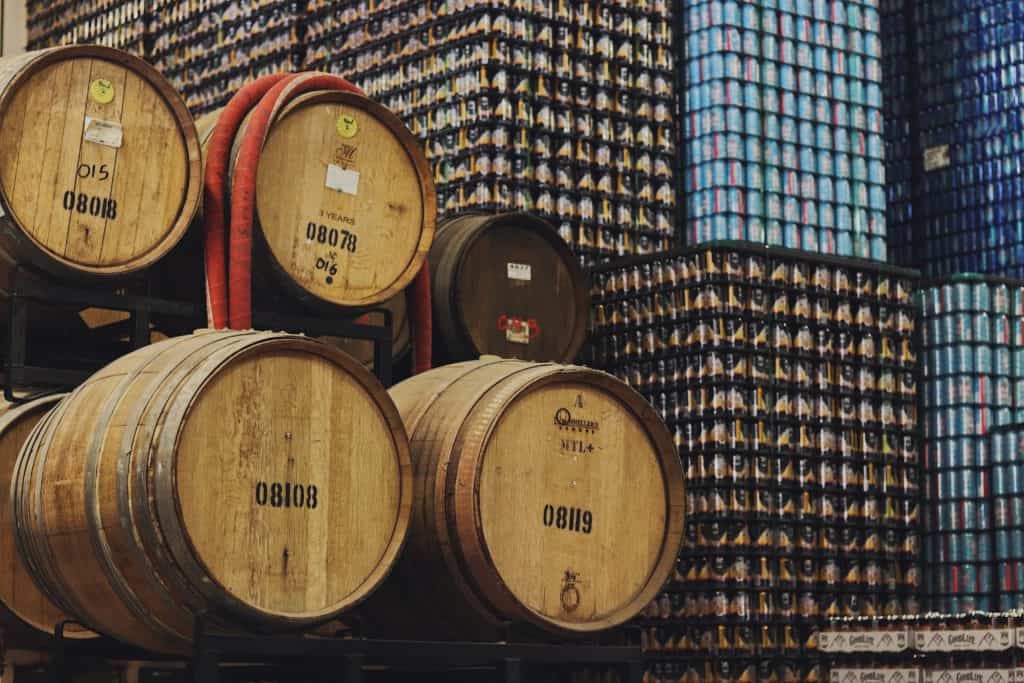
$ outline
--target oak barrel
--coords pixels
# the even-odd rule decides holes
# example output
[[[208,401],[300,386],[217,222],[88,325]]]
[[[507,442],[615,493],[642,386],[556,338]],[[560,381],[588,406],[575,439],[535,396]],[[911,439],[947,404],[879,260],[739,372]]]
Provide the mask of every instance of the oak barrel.
[[[50,395],[19,404],[0,402],[0,627],[3,631],[4,641],[7,646],[37,647],[45,644],[57,624],[68,619],[41,590],[17,553],[11,516],[10,486],[19,452],[35,426],[60,400],[63,395]],[[69,624],[64,631],[65,637],[76,638],[96,637],[94,633]]]
[[[48,595],[59,597],[58,606],[94,630],[156,651],[187,652],[196,614],[206,614],[216,627],[226,631],[300,629],[332,619],[364,599],[388,573],[406,536],[412,491],[408,443],[398,412],[375,376],[343,352],[311,339],[279,333],[207,332],[162,341],[125,356],[90,377],[41,422],[21,454],[12,493],[17,546]]]
[[[431,272],[435,329],[441,343],[434,343],[440,359],[455,361],[472,359],[489,354],[525,360],[567,362],[574,360],[584,340],[588,310],[588,292],[584,277],[575,257],[552,226],[538,217],[523,213],[508,213],[496,215],[465,215],[442,223],[429,256]]]
[[[128,275],[152,266],[182,239],[197,209],[201,193],[201,149],[193,120],[180,96],[156,70],[137,57],[115,49],[92,45],[80,45],[43,50],[0,59],[0,128],[5,136],[0,151],[0,271],[9,271],[13,263],[27,264],[55,276],[72,279],[101,279]]]
[[[502,638],[506,621],[533,631],[576,636],[614,627],[637,615],[659,591],[673,569],[683,536],[684,488],[680,462],[667,427],[639,394],[605,373],[580,367],[496,359],[460,363],[422,373],[389,390],[404,420],[411,442],[416,500],[408,545],[391,577],[360,611],[372,630],[387,634],[481,640]]]
[[[276,279],[288,293],[304,302],[356,308],[378,304],[401,292],[418,273],[433,241],[436,221],[436,195],[429,166],[420,145],[398,117],[377,102],[352,92],[316,91],[297,97],[280,110],[272,121],[260,154],[255,201],[256,231],[261,247],[257,266],[276,274]],[[200,120],[208,140],[219,112]],[[246,124],[234,142],[231,176]]]

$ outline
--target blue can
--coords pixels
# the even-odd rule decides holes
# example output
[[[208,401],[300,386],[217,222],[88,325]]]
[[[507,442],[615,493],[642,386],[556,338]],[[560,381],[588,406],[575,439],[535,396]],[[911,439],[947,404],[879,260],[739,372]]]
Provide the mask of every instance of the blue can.
[[[824,226],[819,232],[818,238],[819,242],[819,248],[821,253],[832,254],[837,254],[837,245],[836,234],[834,230]],[[822,209],[822,213],[830,206],[826,203]],[[819,218],[819,223],[824,225],[826,223]]]
[[[756,243],[764,243],[766,239],[766,235],[764,225],[759,217],[754,216],[749,219],[747,225],[746,239]]]
[[[851,231],[847,229],[842,229],[838,211],[836,223],[837,227],[836,233],[836,253],[843,256],[853,256],[853,235]]]
[[[1016,511],[1014,508],[1014,501],[1018,498],[1004,497],[999,497],[995,499],[993,507],[994,511],[994,527],[998,529],[1009,529],[1014,527],[1016,522]]]
[[[1021,378],[1024,374],[1024,348],[1014,348],[1010,351],[1011,356],[1009,375],[1016,378]]]
[[[1011,288],[1011,310],[1008,312],[1013,316],[1024,316],[1024,288],[1015,286]]]
[[[985,344],[975,345],[975,355],[974,368],[977,373],[993,373],[993,348]]]
[[[951,310],[956,311],[970,311],[974,310],[974,294],[972,285],[968,282],[959,281],[952,284],[952,288]]]
[[[1009,499],[1009,509],[1010,515],[1009,528],[1024,528],[1024,496],[1017,495]]]
[[[953,354],[952,361],[952,367],[948,369],[954,373],[972,373],[975,371],[974,362],[975,359],[974,348],[971,344],[962,344],[950,347]]]
[[[994,284],[990,286],[992,301],[992,312],[1000,314],[1009,314],[1011,305],[1009,289],[1007,285],[1003,284]]]
[[[972,317],[972,334],[970,339],[977,342],[983,342],[987,343],[992,341],[992,325],[988,312],[975,312]]]
[[[801,234],[800,227],[795,223],[786,222],[783,227],[783,244],[786,248],[797,249],[801,249],[800,238]],[[786,213],[789,214],[788,210]]]

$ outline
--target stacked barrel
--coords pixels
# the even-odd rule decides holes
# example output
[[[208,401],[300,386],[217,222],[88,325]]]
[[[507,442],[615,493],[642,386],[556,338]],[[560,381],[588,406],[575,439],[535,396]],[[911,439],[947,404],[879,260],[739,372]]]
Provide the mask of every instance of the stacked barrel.
[[[652,600],[672,571],[683,533],[684,483],[669,432],[642,398],[608,375],[585,368],[498,359],[458,364],[420,375],[394,388],[391,395],[356,360],[321,342],[282,333],[212,331],[163,341],[127,355],[104,368],[62,400],[55,396],[7,410],[0,418],[0,477],[11,483],[2,541],[7,549],[0,614],[13,641],[38,646],[64,614],[98,632],[159,652],[187,653],[199,614],[218,632],[282,632],[304,630],[353,610],[389,575],[410,530],[408,547],[386,585],[359,609],[367,631],[386,635],[498,641],[511,625],[532,637],[585,635],[620,625]],[[449,471],[459,471],[476,483],[435,496]],[[427,440],[422,435],[445,426],[470,440]],[[414,497],[434,511],[411,515]],[[533,447],[523,449],[523,430],[534,433]],[[619,487],[626,471],[634,484],[628,491]]]
[[[694,680],[817,680],[816,634],[826,617],[915,612],[920,578],[919,440],[917,414],[917,358],[913,344],[918,318],[910,297],[915,273],[851,259],[825,259],[794,251],[728,242],[598,268],[593,271],[593,361],[643,393],[673,429],[687,479],[687,534],[674,579],[640,622],[655,677]]]
[[[1016,376],[1024,367],[1013,361],[1024,310],[1024,287],[1017,282],[973,276],[957,276],[926,288],[919,294],[925,320],[922,330],[925,378],[923,423],[928,505],[928,534],[925,541],[926,587],[931,609],[947,613],[994,609],[995,572],[992,529],[992,457],[988,433],[992,428],[1013,423],[1015,399],[1020,383]]]
[[[540,640],[592,635],[626,622],[654,598],[673,569],[684,529],[683,477],[670,433],[649,404],[610,375],[586,368],[528,360],[571,361],[583,340],[586,288],[576,258],[551,226],[532,215],[465,216],[448,223],[434,252],[435,194],[423,153],[399,119],[336,76],[303,74],[253,84],[282,96],[250,113],[232,105],[195,125],[181,99],[148,65],[125,53],[93,45],[44,50],[0,62],[0,123],[11,142],[0,151],[1,286],[6,292],[22,270],[55,296],[67,296],[52,283],[89,282],[111,290],[129,275],[156,287],[169,272],[179,299],[207,273],[255,259],[229,287],[257,297],[261,311],[306,310],[296,326],[385,305],[399,318],[403,291],[429,256],[436,266],[437,315],[456,359],[494,351],[524,360],[476,360],[421,374],[388,392],[360,361],[318,339],[278,332],[207,330],[152,343],[107,363],[69,393],[0,407],[0,616],[6,644],[44,647],[57,624],[70,619],[69,638],[109,637],[159,653],[190,653],[198,621],[218,633],[302,633],[343,616],[382,636],[502,640],[511,632]],[[188,231],[226,239],[225,223],[257,240],[202,262],[190,240],[166,260]],[[204,225],[194,222],[202,184],[201,145],[207,145]]]

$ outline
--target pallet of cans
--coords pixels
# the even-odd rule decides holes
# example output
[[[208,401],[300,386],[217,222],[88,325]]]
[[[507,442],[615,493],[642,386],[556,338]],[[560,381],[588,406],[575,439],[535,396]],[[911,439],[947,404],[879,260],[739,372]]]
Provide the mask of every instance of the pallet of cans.
[[[917,274],[864,260],[821,256],[745,242],[722,242],[614,262],[593,269],[591,363],[618,376],[646,396],[673,429],[687,477],[687,535],[674,580],[638,623],[657,678],[697,680],[819,680],[815,635],[826,617],[912,613],[918,610],[921,497],[919,478],[917,315],[911,296]]]
[[[946,613],[996,609],[995,585],[998,568],[994,552],[992,450],[989,431],[1016,421],[1015,410],[1024,406],[1018,395],[1024,392],[1021,326],[1024,321],[1024,283],[999,278],[963,275],[927,284],[918,294],[922,315],[924,461],[927,502],[925,552],[927,607]]]
[[[425,143],[443,212],[521,210],[541,215],[552,221],[585,263],[616,255],[649,253],[673,246],[676,231],[675,152],[676,141],[672,3],[665,0],[513,0],[506,2],[416,0],[405,2],[311,2],[307,5],[304,67],[343,74],[398,114]]]
[[[1010,425],[994,428],[991,433],[990,446],[992,461],[993,527],[996,570],[995,585],[998,608],[1002,610],[1024,610],[1024,423],[1016,422]]]
[[[916,117],[916,98],[907,95],[916,87],[916,73],[910,69],[913,61],[904,11],[907,0],[879,0],[883,56],[883,109],[885,121],[885,186],[887,198],[887,225],[889,253],[894,263],[916,264],[914,224],[911,208],[914,187],[913,146],[916,141],[912,134],[911,123]]]
[[[183,96],[194,115],[205,114],[225,105],[232,94],[254,78],[272,73],[293,71],[298,65],[298,51],[301,46],[299,31],[302,14],[297,3],[280,0],[262,0],[250,2],[238,2],[230,0],[196,0],[186,3],[169,0],[150,0],[152,5],[148,29],[151,43],[149,58]]]
[[[918,616],[842,619],[830,621],[819,637],[820,652],[830,683],[954,683],[970,681],[976,683],[1018,683],[1024,680],[1024,653],[1021,640],[1024,612],[989,613],[974,612],[955,615],[933,613]]]
[[[886,260],[886,210],[881,77],[880,18],[876,0],[757,0],[685,0],[687,37],[682,58],[686,81],[683,104],[687,200],[685,238],[690,243],[727,239],[739,239],[821,253]]]
[[[146,39],[148,14],[151,0],[129,0],[125,2],[115,2],[111,0],[30,0],[26,3],[27,23],[27,50],[35,50],[51,47],[82,43],[92,43],[120,49],[145,57],[147,53]]]
[[[898,198],[901,212],[913,216],[912,228],[895,254],[900,263],[921,268],[927,277],[941,277],[960,272],[980,272],[1018,278],[1024,277],[1024,146],[1021,85],[1024,81],[1024,54],[1020,29],[1024,19],[1024,7],[1014,0],[912,0],[891,2],[893,38],[907,45],[905,66],[885,78],[891,99],[917,103],[897,112],[887,123],[893,142],[909,129],[910,145],[890,146],[889,168],[902,168],[909,163],[920,172],[920,179],[911,195]],[[900,71],[917,74],[914,79],[903,79]]]

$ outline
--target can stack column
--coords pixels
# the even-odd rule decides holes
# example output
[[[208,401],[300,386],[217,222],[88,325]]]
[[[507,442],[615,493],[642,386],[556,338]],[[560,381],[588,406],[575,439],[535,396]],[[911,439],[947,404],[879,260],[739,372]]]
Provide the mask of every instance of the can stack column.
[[[688,249],[593,271],[594,365],[616,374],[646,396],[673,428],[687,478],[687,533],[675,578],[639,622],[653,677],[694,680],[816,680],[820,673],[815,636],[827,617],[916,613],[920,583],[920,447],[917,417],[917,358],[913,343],[918,318],[910,297],[914,274],[861,260],[831,259],[751,244],[723,243]]]
[[[922,329],[924,380],[923,416],[928,523],[925,541],[926,590],[929,609],[950,613],[996,609],[996,574],[1000,569],[994,556],[991,429],[1013,423],[1018,371],[1014,359],[1014,331],[1022,322],[1022,283],[977,276],[957,276],[923,289],[919,294],[924,318]]]

